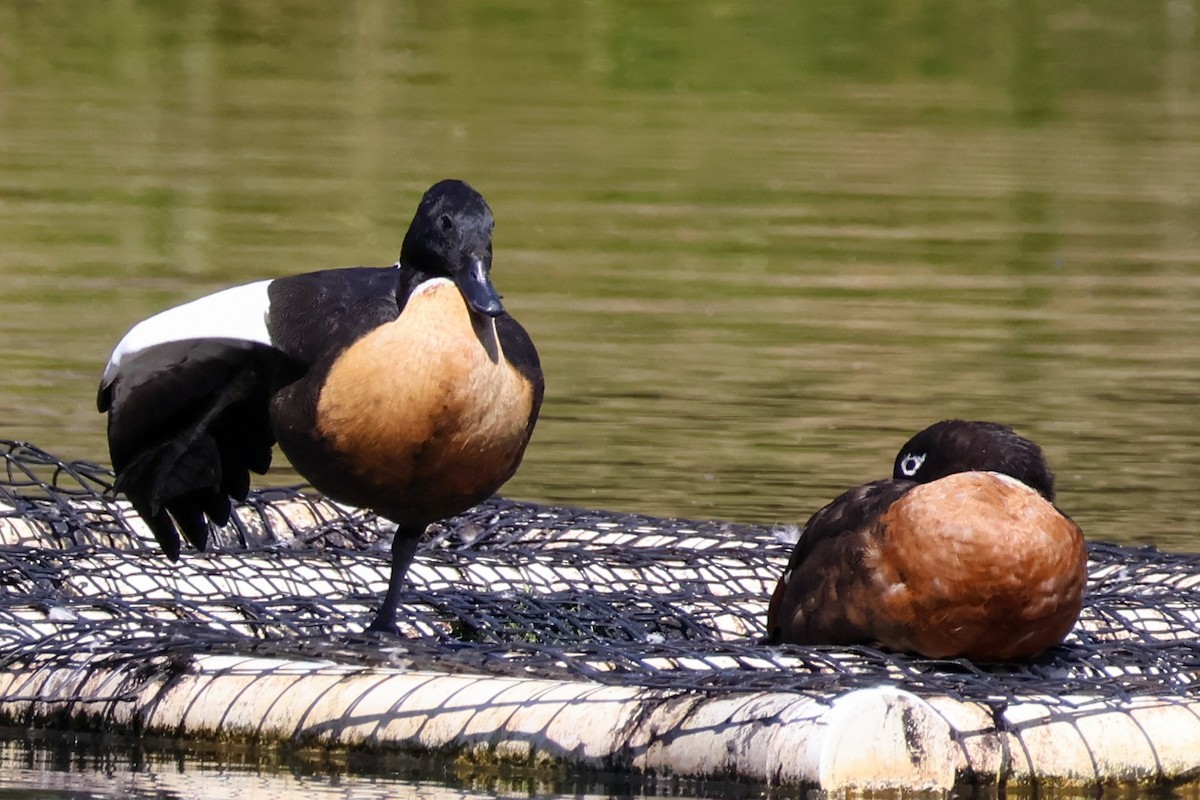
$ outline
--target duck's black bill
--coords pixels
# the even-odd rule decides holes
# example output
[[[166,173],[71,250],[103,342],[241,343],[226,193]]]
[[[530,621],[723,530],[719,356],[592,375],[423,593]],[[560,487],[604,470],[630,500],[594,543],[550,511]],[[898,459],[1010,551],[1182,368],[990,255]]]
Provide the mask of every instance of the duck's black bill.
[[[480,258],[472,258],[464,271],[458,278],[457,283],[459,288],[470,307],[477,312],[492,317],[499,316],[504,310],[500,296],[493,287],[490,277],[488,262]]]

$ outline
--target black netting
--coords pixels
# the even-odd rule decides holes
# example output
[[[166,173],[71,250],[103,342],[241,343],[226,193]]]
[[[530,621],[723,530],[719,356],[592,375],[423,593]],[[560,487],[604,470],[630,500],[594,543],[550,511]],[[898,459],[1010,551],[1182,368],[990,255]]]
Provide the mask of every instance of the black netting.
[[[63,462],[29,445],[4,441],[0,506],[0,657],[6,665],[69,664],[85,652],[89,663],[138,664],[144,676],[175,668],[197,652],[312,658],[476,673],[571,678],[684,692],[787,691],[822,697],[884,683],[927,694],[1000,705],[1027,700],[1068,705],[1141,696],[1195,697],[1200,666],[1200,556],[1092,544],[1090,591],[1080,623],[1065,645],[1026,665],[981,666],[960,660],[929,660],[889,654],[865,647],[760,646],[765,603],[790,549],[769,527],[675,520],[530,505],[496,498],[432,529],[413,567],[401,612],[407,637],[377,637],[360,633],[388,581],[388,522],[288,488],[257,491],[215,537],[210,551],[168,562],[124,502],[108,494],[112,474],[95,465]],[[114,698],[137,687],[110,686]]]

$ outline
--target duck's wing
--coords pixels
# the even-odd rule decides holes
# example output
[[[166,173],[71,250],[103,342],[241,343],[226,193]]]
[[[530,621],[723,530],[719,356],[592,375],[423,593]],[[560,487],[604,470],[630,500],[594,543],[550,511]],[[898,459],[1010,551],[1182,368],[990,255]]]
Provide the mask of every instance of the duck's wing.
[[[271,344],[294,361],[308,365],[331,361],[345,348],[370,331],[397,318],[404,306],[404,274],[397,268],[352,267],[326,270],[283,277],[271,281],[266,295],[270,313],[266,320],[267,335]]]
[[[824,630],[849,611],[845,604],[852,602],[853,588],[860,584],[869,565],[864,563],[865,554],[877,533],[876,528],[879,518],[890,505],[917,485],[911,481],[890,479],[871,482],[846,491],[818,511],[808,520],[769,602],[767,617],[767,642],[777,643],[781,641],[822,643],[820,634],[804,632]]]
[[[103,374],[97,398],[98,410],[107,412],[110,453],[117,478],[115,489],[125,493],[171,559],[179,556],[181,534],[199,550],[206,546],[209,520],[220,526],[229,520],[232,500],[244,500],[249,492],[250,472],[264,473],[270,465],[275,436],[270,419],[270,402],[275,391],[328,361],[360,335],[400,313],[397,301],[398,271],[392,268],[347,268],[309,273],[226,289],[156,315],[134,326],[117,346]]]
[[[544,376],[541,368],[539,355],[530,337],[522,325],[508,314],[504,313],[495,318],[497,335],[506,358],[513,366],[531,384],[533,397],[529,422],[529,430],[531,434],[539,412],[544,394]]]
[[[196,547],[203,550],[208,536],[208,519],[219,525],[229,521],[231,499],[246,499],[250,471],[262,473],[269,467],[274,439],[268,415],[269,387],[283,373],[300,367],[271,345],[264,321],[268,303],[265,282],[228,290],[161,313],[135,326],[119,343],[103,374],[97,397],[98,410],[107,411],[110,454],[117,477],[115,489],[124,493],[152,530],[167,556],[178,557],[181,533]]]

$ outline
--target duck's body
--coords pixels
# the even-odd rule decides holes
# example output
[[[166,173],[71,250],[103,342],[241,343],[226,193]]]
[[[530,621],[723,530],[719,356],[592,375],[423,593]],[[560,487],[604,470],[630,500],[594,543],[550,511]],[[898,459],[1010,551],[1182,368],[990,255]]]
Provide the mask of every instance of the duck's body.
[[[1053,505],[1053,479],[1039,448],[1001,425],[946,421],[917,434],[898,454],[893,479],[864,484],[843,494],[810,518],[771,600],[767,622],[770,641],[806,644],[879,644],[892,650],[934,657],[965,657],[986,662],[1029,658],[1062,641],[1079,615],[1086,578],[1086,555],[1081,531]]]
[[[423,526],[465,509],[494,493],[516,470],[529,437],[542,392],[536,351],[522,328],[510,316],[478,317],[471,313],[454,283],[441,277],[421,283],[394,319],[371,329],[332,359],[276,392],[270,402],[271,421],[281,448],[300,473],[311,477],[317,489],[350,504],[369,507],[399,524]]]
[[[517,469],[536,420],[544,388],[537,353],[525,330],[505,312],[490,282],[492,215],[481,197],[465,184],[448,180],[434,186],[422,200],[396,267],[325,270],[233,288],[156,315],[134,327],[116,348],[102,379],[97,406],[109,414],[109,441],[118,490],[125,492],[171,558],[180,555],[180,532],[200,550],[206,543],[209,521],[224,525],[230,515],[230,499],[245,500],[251,472],[265,472],[276,441],[300,474],[333,499],[373,509],[397,523],[390,588],[372,629],[392,629],[399,586],[421,533],[429,523],[465,509],[494,493]]]

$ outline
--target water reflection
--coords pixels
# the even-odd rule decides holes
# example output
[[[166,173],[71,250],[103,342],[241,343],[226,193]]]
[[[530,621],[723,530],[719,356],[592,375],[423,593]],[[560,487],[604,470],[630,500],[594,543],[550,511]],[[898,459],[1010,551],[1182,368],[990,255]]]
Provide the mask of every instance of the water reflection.
[[[185,748],[162,742],[131,741],[87,734],[25,737],[12,730],[0,732],[0,798],[11,800],[66,800],[70,799],[161,800],[168,798],[203,798],[209,800],[364,800],[404,798],[408,800],[486,800],[505,797],[588,800],[664,796],[687,799],[693,790],[705,791],[700,796],[735,798],[758,796],[751,788],[734,784],[613,776],[601,783],[596,776],[570,776],[550,767],[535,771],[516,766],[487,768],[395,754],[352,753],[314,748],[281,751],[201,743]]]
[[[109,349],[131,323],[167,305],[240,281],[322,267],[390,261],[420,190],[444,175],[470,178],[497,210],[496,281],[544,353],[548,399],[523,469],[506,491],[521,498],[653,513],[769,522],[801,518],[844,487],[884,473],[895,447],[924,424],[949,415],[1006,420],[1045,445],[1060,473],[1061,503],[1093,537],[1200,549],[1200,430],[1194,402],[1199,393],[1200,112],[1194,2],[1045,4],[707,3],[682,7],[602,0],[548,9],[507,2],[364,3],[11,4],[0,7],[0,301],[3,432],[70,456],[108,460],[92,392]],[[296,479],[282,466],[272,480]]]

